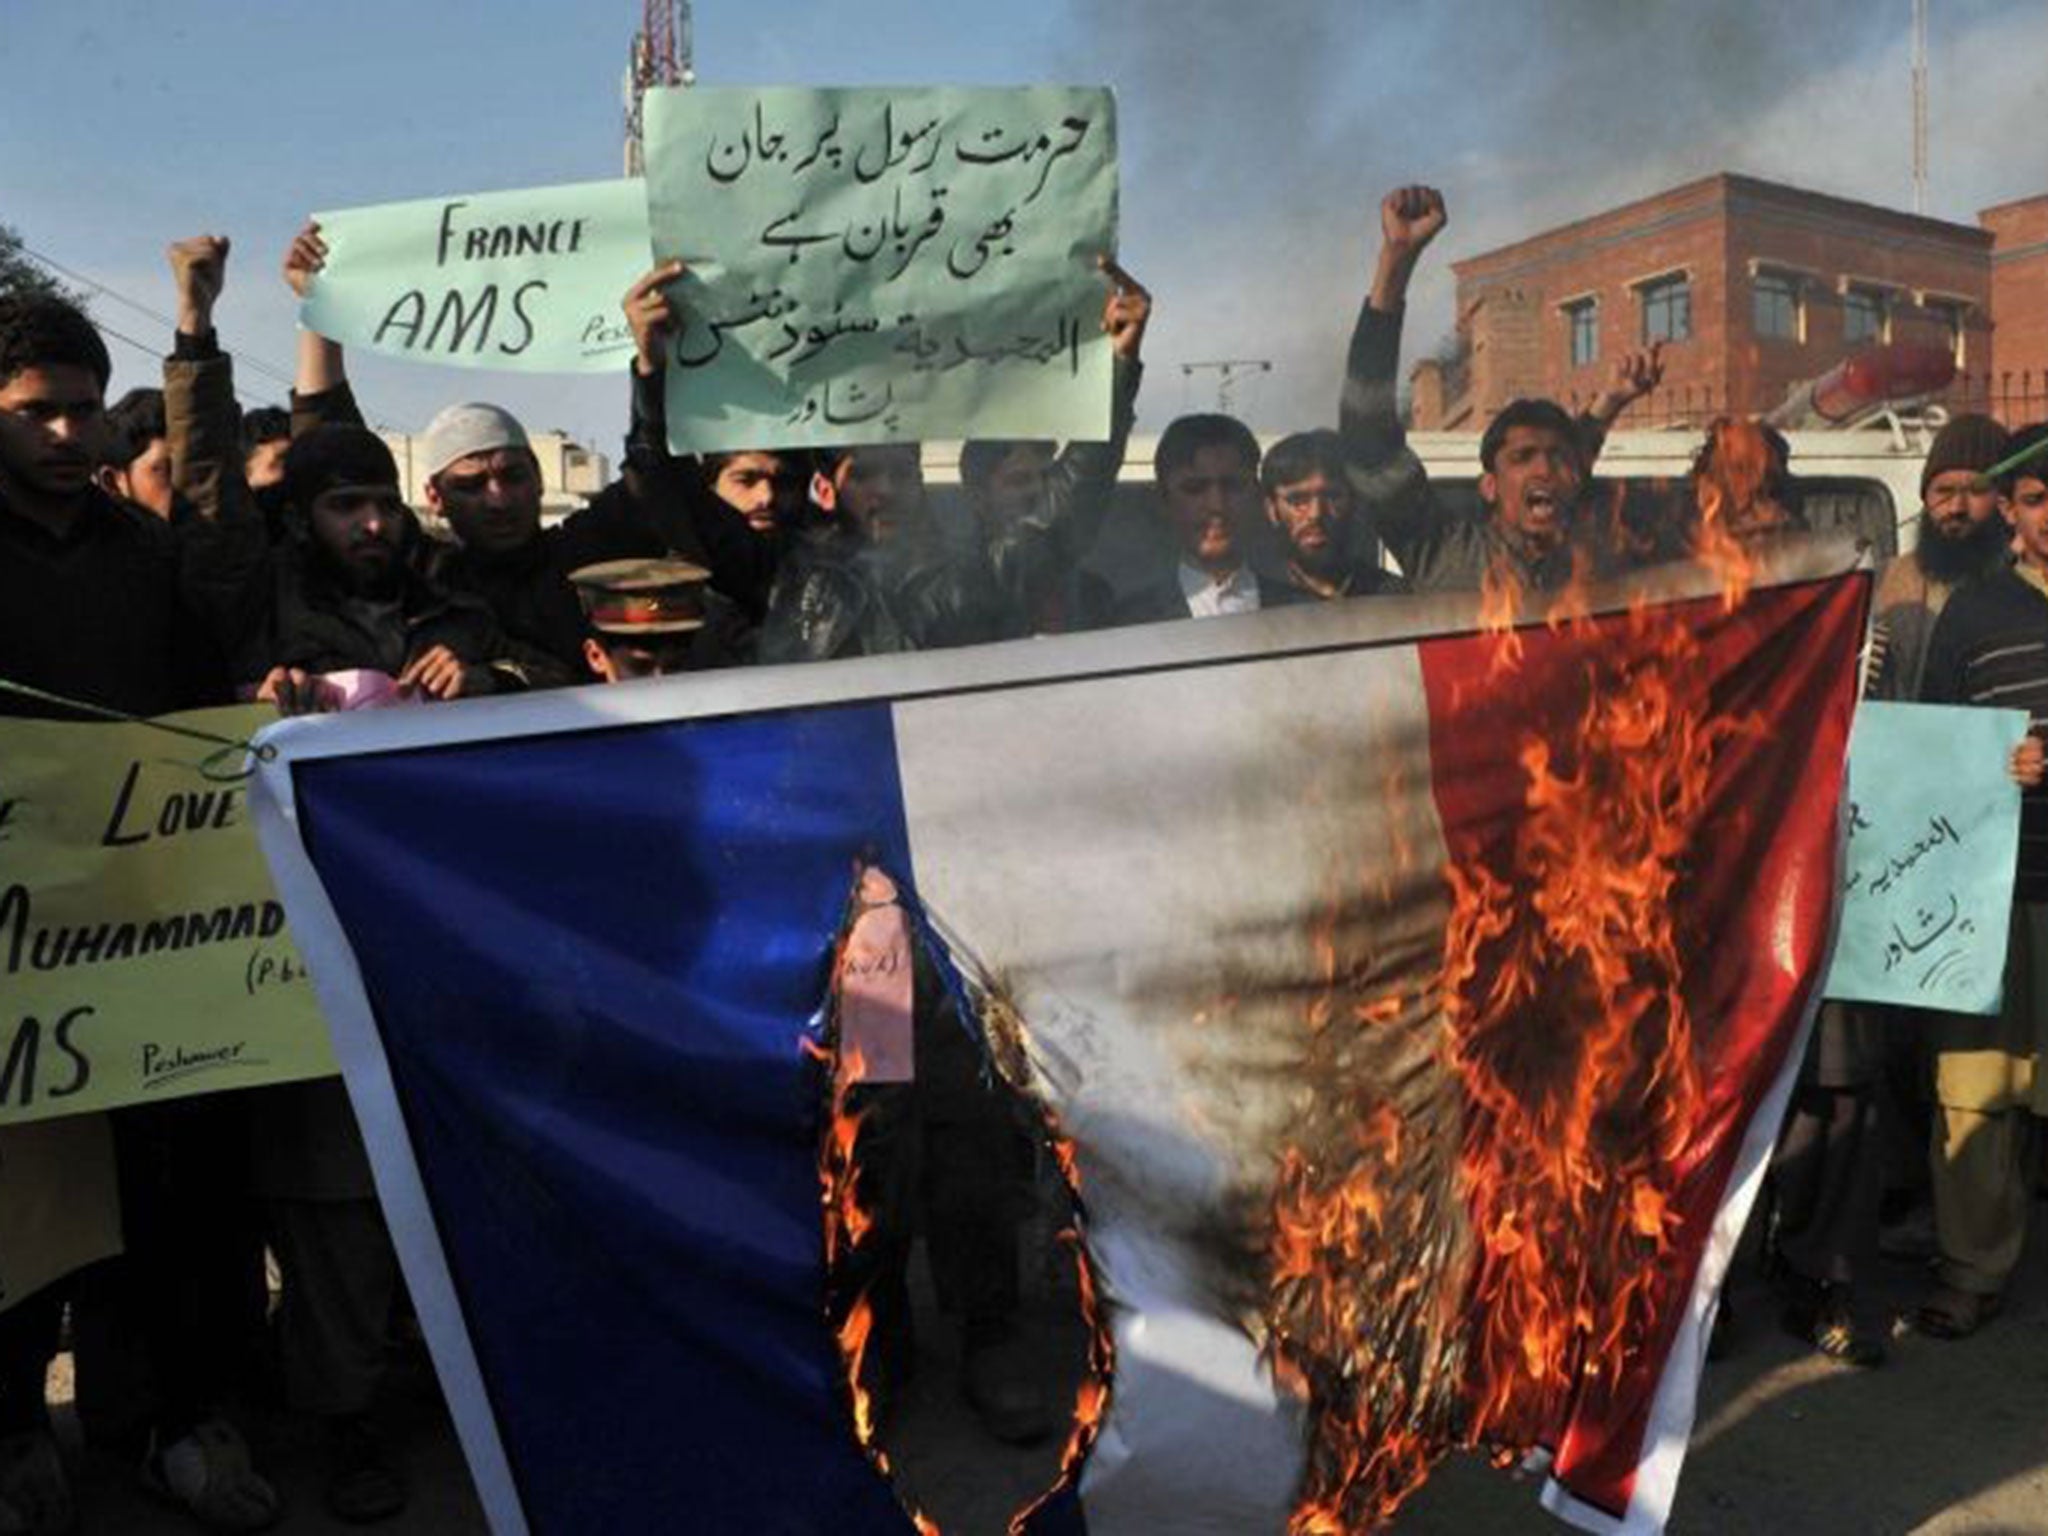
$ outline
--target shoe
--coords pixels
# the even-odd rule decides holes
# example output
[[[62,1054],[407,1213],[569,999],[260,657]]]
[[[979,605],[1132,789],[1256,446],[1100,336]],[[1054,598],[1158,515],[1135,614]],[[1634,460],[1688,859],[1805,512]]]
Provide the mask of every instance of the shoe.
[[[61,1457],[53,1438],[46,1432],[30,1431],[0,1439],[0,1532],[7,1536],[65,1536],[77,1526],[77,1512]]]
[[[340,1416],[329,1422],[329,1469],[322,1495],[323,1506],[337,1519],[347,1524],[370,1524],[395,1517],[405,1509],[409,1493],[403,1478],[386,1456],[382,1442],[366,1414]]]
[[[994,1438],[1013,1445],[1030,1445],[1045,1440],[1055,1429],[1054,1415],[1043,1390],[1028,1375],[1032,1360],[1013,1337],[970,1344],[964,1353],[961,1390],[986,1432]]]
[[[1857,1316],[1848,1287],[1837,1283],[1800,1281],[1805,1292],[1788,1300],[1783,1319],[1786,1330],[1809,1344],[1816,1352],[1841,1363],[1861,1368],[1871,1368],[1882,1364],[1888,1351],[1879,1332]]]
[[[1937,1284],[1909,1319],[1914,1331],[1928,1337],[1948,1341],[1959,1340],[1970,1336],[1999,1315],[2002,1309],[2002,1297],[1971,1292],[1943,1284]]]
[[[142,1485],[156,1497],[182,1508],[208,1530],[235,1536],[269,1529],[282,1515],[282,1502],[274,1486],[254,1469],[247,1445],[235,1427],[223,1419],[209,1419],[167,1446],[158,1446],[154,1432],[141,1469]]]

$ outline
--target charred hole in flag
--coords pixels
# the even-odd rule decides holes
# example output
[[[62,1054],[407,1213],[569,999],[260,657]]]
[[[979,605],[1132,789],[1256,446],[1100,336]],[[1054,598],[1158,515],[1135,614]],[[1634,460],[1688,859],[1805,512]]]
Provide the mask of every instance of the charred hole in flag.
[[[1002,983],[946,938],[906,886],[874,863],[857,866],[833,952],[828,996],[802,1046],[816,1068],[821,1116],[819,1159],[825,1264],[825,1314],[841,1363],[849,1421],[864,1454],[892,1486],[918,1532],[937,1533],[947,1512],[921,1495],[915,1468],[931,1461],[929,1441],[954,1415],[951,1385],[922,1395],[910,1387],[923,1343],[925,1376],[937,1375],[935,1356],[969,1353],[989,1350],[987,1367],[999,1382],[1006,1375],[1050,1410],[1038,1442],[1045,1481],[1009,1521],[1014,1536],[1046,1536],[1078,1526],[1077,1484],[1107,1410],[1114,1364],[1106,1307],[1088,1245],[1075,1150],[1034,1081],[1023,1020]],[[911,1261],[921,1245],[931,1283],[929,1296],[912,1283]]]

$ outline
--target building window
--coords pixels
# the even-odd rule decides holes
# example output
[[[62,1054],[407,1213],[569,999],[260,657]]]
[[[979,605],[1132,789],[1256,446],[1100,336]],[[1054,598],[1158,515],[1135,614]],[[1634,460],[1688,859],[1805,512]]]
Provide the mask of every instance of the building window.
[[[1964,366],[1966,359],[1966,320],[1967,306],[1961,302],[1929,300],[1926,305],[1928,312],[1940,326],[1957,366]]]
[[[1594,363],[1598,358],[1598,312],[1596,300],[1590,298],[1573,301],[1563,306],[1568,330],[1568,341],[1570,365],[1575,368]]]
[[[1882,295],[1869,289],[1849,288],[1843,294],[1844,342],[1852,345],[1885,340],[1888,328],[1886,303]]]
[[[1682,274],[1645,283],[1640,289],[1642,308],[1642,341],[1646,344],[1659,341],[1684,341],[1691,337],[1690,289],[1688,279]]]
[[[1764,338],[1794,340],[1803,339],[1800,286],[1796,278],[1762,271],[1753,279],[1753,328],[1757,336]]]

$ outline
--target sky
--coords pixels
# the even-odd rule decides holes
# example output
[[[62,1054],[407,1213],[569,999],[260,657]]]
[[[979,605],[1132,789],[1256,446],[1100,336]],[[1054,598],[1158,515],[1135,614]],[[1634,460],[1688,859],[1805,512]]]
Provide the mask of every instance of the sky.
[[[1218,404],[1213,359],[1263,359],[1271,371],[1239,376],[1230,404],[1263,430],[1331,423],[1345,339],[1370,270],[1383,191],[1416,180],[1443,188],[1452,220],[1415,283],[1408,346],[1418,356],[1451,329],[1450,260],[1720,169],[1909,209],[1912,201],[1909,0],[1361,0],[957,0],[950,1],[701,0],[695,15],[696,72],[703,84],[1110,84],[1119,96],[1122,259],[1156,294],[1140,425]],[[117,338],[115,390],[155,381],[173,302],[162,247],[189,233],[226,233],[235,245],[217,322],[247,404],[282,400],[295,348],[295,307],[277,272],[291,234],[311,210],[617,176],[621,158],[620,78],[641,8],[627,0],[356,0],[334,7],[289,0],[0,0],[0,219],[95,293],[92,312]],[[1930,0],[1931,214],[1966,222],[1993,203],[2048,191],[2040,131],[2048,0]],[[351,356],[364,410],[380,424],[415,431],[441,404],[486,397],[617,458],[626,405],[624,378],[532,378]]]

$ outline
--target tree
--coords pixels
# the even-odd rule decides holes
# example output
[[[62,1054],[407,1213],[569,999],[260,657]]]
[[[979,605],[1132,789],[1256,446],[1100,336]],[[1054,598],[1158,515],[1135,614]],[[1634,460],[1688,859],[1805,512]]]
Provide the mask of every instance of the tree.
[[[22,294],[55,296],[83,306],[86,296],[68,288],[28,255],[22,237],[10,226],[0,223],[0,297]]]

